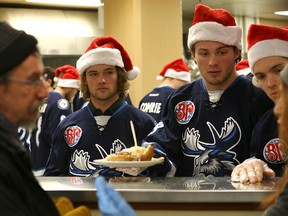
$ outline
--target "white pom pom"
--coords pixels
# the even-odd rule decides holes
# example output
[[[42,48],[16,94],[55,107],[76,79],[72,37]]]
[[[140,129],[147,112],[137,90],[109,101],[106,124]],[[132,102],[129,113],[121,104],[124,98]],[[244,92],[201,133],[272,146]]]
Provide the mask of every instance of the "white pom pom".
[[[128,71],[128,75],[127,76],[128,80],[133,80],[138,77],[138,76],[140,73],[140,69],[138,67],[134,66],[132,70]]]
[[[164,79],[164,77],[159,75],[158,75],[155,77],[157,78],[155,79],[160,81]]]
[[[59,78],[58,77],[54,77],[53,79],[56,84],[59,80]]]

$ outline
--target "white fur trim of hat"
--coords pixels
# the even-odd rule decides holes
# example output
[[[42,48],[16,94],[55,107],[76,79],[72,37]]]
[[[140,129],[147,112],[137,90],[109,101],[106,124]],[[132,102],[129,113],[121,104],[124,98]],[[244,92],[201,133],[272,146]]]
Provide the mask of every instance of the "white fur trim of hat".
[[[165,72],[165,73],[164,77],[159,75],[156,78],[156,80],[162,80],[166,77],[174,78],[177,79],[189,82],[191,82],[191,77],[190,73],[189,73],[186,71],[177,71],[170,68]]]
[[[98,64],[103,64],[124,67],[124,65],[120,51],[118,49],[104,48],[98,47],[100,48],[94,49],[93,49],[85,53],[78,59],[76,63],[76,67],[80,74],[82,74],[85,70],[91,66]]]
[[[251,47],[248,51],[248,58],[250,67],[253,73],[253,68],[255,63],[259,60],[266,57],[273,56],[281,56],[288,57],[288,41],[286,41],[278,39],[268,39],[270,40],[265,40],[258,42]]]
[[[57,86],[69,88],[76,88],[78,89],[80,85],[78,84],[80,84],[80,80],[70,79],[62,79],[60,78],[57,83]]]
[[[240,51],[242,48],[241,41],[242,33],[242,29],[238,26],[223,26],[223,25],[216,22],[199,22],[189,28],[189,31],[187,43],[188,47],[191,48],[193,44],[194,44],[200,41],[213,41],[222,43],[227,45],[236,46]]]

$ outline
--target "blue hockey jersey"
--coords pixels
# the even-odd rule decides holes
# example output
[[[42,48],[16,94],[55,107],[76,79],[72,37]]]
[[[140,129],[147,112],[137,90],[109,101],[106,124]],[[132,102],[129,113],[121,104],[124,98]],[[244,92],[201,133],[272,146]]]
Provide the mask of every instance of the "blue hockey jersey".
[[[51,92],[45,102],[45,104],[40,107],[39,110],[41,114],[37,122],[37,127],[32,132],[30,143],[31,143],[31,157],[33,164],[33,170],[35,175],[39,176],[44,174],[45,168],[50,152],[50,146],[53,133],[61,120],[62,120],[67,116],[72,113],[70,104],[60,93],[56,92]]]
[[[199,80],[178,89],[170,96],[165,106],[162,118],[163,122],[158,123],[155,128],[148,136],[145,141],[153,143],[157,151],[162,153],[171,162],[164,165],[173,164],[172,168],[176,168],[175,176],[195,176],[204,175],[221,176],[230,175],[233,168],[238,164],[250,157],[250,141],[254,127],[259,118],[269,109],[273,106],[272,102],[261,89],[254,87],[250,80],[242,76],[240,76],[223,92],[219,100],[213,103],[209,100],[209,96],[203,80]],[[152,168],[162,175],[172,175],[169,167],[161,167],[160,169]]]
[[[277,176],[281,176],[283,173],[285,165],[285,161],[284,156],[281,152],[280,145],[280,140],[278,134],[278,130],[277,119],[273,112],[273,109],[268,110],[259,120],[255,127],[252,137],[251,142],[251,156],[254,156],[266,162],[270,168],[274,170]]]
[[[125,148],[128,148],[134,146],[134,142],[132,132],[130,126],[130,120],[132,120],[134,125],[137,138],[137,143],[141,144],[142,141],[154,127],[156,122],[152,117],[136,108],[124,101],[114,114],[109,119],[107,123],[104,127],[99,125],[92,113],[89,105],[75,112],[70,115],[60,123],[52,137],[52,147],[51,154],[48,161],[45,175],[74,175],[78,176],[117,175],[122,175],[122,173],[116,173],[114,169],[109,169],[106,167],[101,166],[94,162],[95,159],[103,159],[109,154],[118,152]]]
[[[165,102],[166,104],[167,99],[171,93],[175,91],[175,89],[171,87],[167,86],[162,86],[164,87],[157,87],[155,88],[149,93],[142,98],[139,104],[139,109],[149,114],[150,115],[158,122],[160,121],[162,117],[162,113],[164,108]]]

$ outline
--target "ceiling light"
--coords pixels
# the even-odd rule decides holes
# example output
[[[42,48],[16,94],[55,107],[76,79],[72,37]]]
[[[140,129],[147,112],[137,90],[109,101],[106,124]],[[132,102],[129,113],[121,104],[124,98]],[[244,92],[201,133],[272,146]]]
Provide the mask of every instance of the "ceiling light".
[[[103,4],[101,0],[25,0],[26,2],[35,3],[46,4],[53,5],[57,5],[74,6],[83,6],[94,7],[98,7],[103,6]]]
[[[288,16],[288,11],[278,11],[274,12],[274,14],[279,15]]]

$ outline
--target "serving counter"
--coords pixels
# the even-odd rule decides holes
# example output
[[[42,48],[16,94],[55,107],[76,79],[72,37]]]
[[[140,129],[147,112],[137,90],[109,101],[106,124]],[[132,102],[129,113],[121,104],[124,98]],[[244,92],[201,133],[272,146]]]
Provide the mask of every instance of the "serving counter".
[[[106,180],[136,209],[163,210],[207,210],[211,211],[216,210],[227,210],[246,211],[257,210],[259,202],[267,195],[274,191],[279,180],[279,178],[264,181],[260,184],[248,184],[232,183],[229,177],[204,177],[200,178],[184,177],[162,178],[132,177],[130,178],[112,178]],[[52,197],[67,196],[75,203],[88,205],[93,208],[97,208],[97,201],[95,183],[95,178],[65,177],[37,177],[41,185]]]

